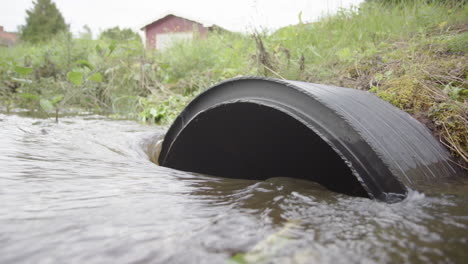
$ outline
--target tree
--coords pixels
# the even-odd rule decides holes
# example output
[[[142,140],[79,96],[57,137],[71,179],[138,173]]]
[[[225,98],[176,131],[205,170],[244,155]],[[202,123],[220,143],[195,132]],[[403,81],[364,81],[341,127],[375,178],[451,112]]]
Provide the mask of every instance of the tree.
[[[42,42],[48,40],[55,35],[60,32],[64,31],[68,31],[68,27],[65,23],[63,16],[57,8],[55,4],[50,0],[38,0],[33,2],[34,5],[32,9],[26,11],[27,15],[26,21],[26,25],[22,28],[21,37],[23,40],[34,43]]]
[[[135,40],[141,41],[141,37],[135,32],[128,28],[126,29],[120,29],[117,25],[117,27],[110,28],[106,30],[101,33],[99,38],[102,39],[106,38],[109,39],[118,41],[122,41]]]

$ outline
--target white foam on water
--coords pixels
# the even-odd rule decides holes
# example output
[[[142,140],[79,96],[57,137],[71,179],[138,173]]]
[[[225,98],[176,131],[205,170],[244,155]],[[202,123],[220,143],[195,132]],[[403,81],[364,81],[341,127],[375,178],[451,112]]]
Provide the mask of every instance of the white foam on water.
[[[409,203],[417,201],[425,200],[426,199],[426,195],[424,193],[416,191],[416,190],[409,189],[408,193],[406,197],[403,201],[404,202]]]

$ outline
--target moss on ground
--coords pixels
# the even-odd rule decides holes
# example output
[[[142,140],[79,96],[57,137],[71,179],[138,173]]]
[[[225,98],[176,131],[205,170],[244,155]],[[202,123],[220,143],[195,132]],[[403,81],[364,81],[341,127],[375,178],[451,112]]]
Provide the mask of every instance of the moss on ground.
[[[426,35],[423,41],[417,38],[396,42],[386,50],[381,51],[376,55],[356,63],[353,67],[345,69],[341,74],[345,80],[340,84],[354,88],[368,90],[399,108],[409,113],[428,127],[452,153],[459,165],[466,168],[468,153],[467,137],[468,119],[468,108],[467,104],[468,94],[468,59],[466,55],[466,50],[468,46],[468,24],[455,25],[459,32],[449,31],[445,34]]]

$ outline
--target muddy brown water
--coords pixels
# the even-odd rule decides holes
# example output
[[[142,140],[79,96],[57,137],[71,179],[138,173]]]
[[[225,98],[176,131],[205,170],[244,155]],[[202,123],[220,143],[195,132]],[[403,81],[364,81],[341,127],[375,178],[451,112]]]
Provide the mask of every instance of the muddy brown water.
[[[117,121],[98,116],[65,117],[57,124],[51,120],[0,114],[0,263],[340,263],[466,263],[468,256],[468,180],[458,180],[430,189],[425,193],[412,191],[407,199],[400,203],[390,204],[334,193],[312,182],[288,178],[274,178],[262,181],[227,179],[178,171],[158,166],[151,162],[147,154],[147,148],[165,133],[163,128],[143,125],[130,121]]]

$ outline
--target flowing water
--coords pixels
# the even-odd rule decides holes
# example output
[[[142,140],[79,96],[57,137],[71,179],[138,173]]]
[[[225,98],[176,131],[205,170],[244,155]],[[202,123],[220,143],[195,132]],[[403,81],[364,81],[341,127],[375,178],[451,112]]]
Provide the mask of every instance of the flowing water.
[[[333,193],[314,183],[290,178],[274,178],[262,181],[228,179],[178,171],[157,166],[148,159],[147,151],[155,141],[163,136],[164,129],[128,121],[116,121],[97,116],[63,118],[58,124],[51,120],[0,114],[0,263],[340,263],[468,263],[468,180],[461,180],[432,189],[427,193],[411,192],[408,198],[400,203],[390,204]]]

